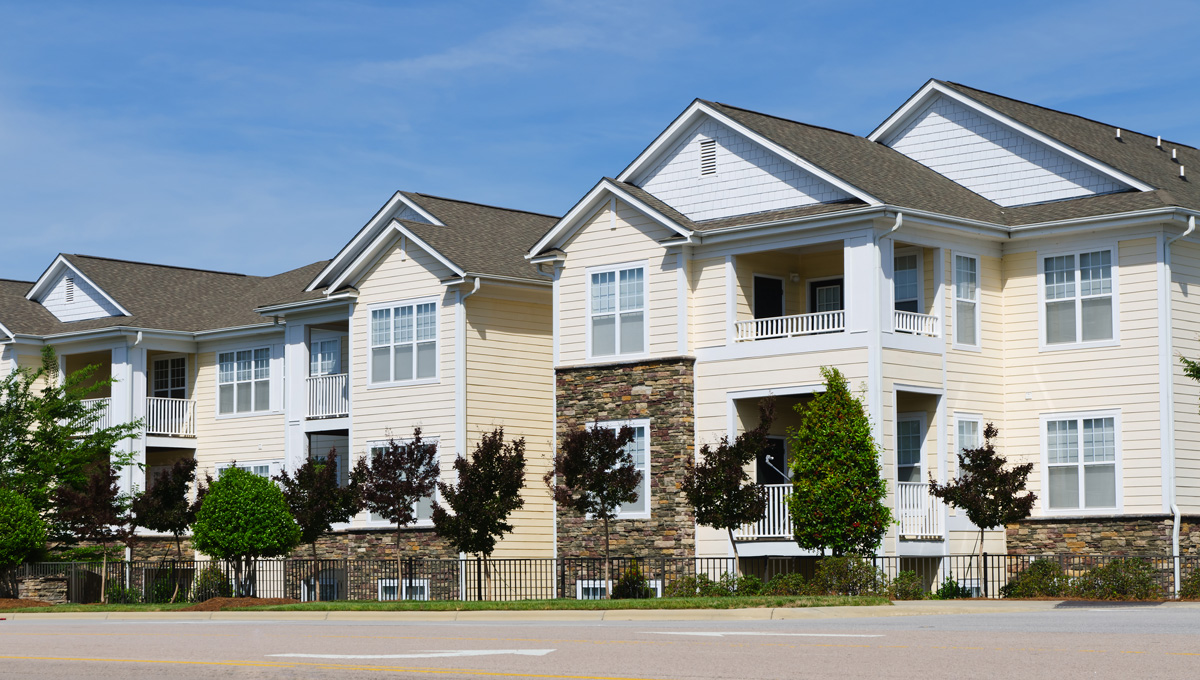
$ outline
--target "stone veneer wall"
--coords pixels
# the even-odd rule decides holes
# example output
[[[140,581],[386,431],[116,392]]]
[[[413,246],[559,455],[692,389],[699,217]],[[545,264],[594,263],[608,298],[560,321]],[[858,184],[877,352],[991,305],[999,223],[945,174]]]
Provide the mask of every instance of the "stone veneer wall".
[[[358,529],[333,532],[322,536],[317,543],[317,559],[392,559],[396,558],[395,533],[394,529]],[[458,558],[458,553],[454,551],[445,540],[437,536],[432,528],[413,528],[403,530],[401,536],[401,554],[405,557],[437,559]],[[311,545],[302,544],[288,556],[296,559],[313,559],[313,551]]]
[[[1133,515],[1122,517],[1079,517],[1031,518],[1007,527],[1007,548],[1009,553],[1026,554],[1065,554],[1168,555],[1172,554],[1172,517],[1168,515]],[[1200,517],[1183,516],[1180,528],[1180,553],[1186,555],[1200,555]]]
[[[68,602],[68,578],[61,576],[43,576],[41,577],[27,577],[19,580],[16,596],[21,599],[39,600],[56,604]]]
[[[611,555],[615,557],[692,557],[695,553],[695,516],[676,486],[682,481],[688,461],[694,460],[694,360],[689,357],[642,362],[559,369],[556,376],[558,436],[596,421],[649,419],[650,518],[617,520],[610,524]],[[604,525],[560,508],[558,512],[558,556],[563,557],[602,557],[604,549]]]

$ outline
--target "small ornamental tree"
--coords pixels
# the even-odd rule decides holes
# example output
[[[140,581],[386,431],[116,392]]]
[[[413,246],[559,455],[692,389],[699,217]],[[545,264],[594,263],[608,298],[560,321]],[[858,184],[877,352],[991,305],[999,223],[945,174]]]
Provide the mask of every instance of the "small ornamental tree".
[[[969,520],[980,529],[979,551],[980,565],[982,561],[984,531],[1019,521],[1029,516],[1037,496],[1030,492],[1023,492],[1034,463],[1006,466],[1006,459],[994,450],[993,440],[999,433],[991,422],[984,427],[984,445],[974,449],[963,449],[958,453],[959,478],[940,485],[930,476],[930,494],[963,510]]]
[[[438,535],[443,537],[459,552],[475,554],[483,559],[484,570],[500,536],[513,531],[513,526],[506,521],[510,514],[525,504],[520,492],[524,485],[525,465],[525,439],[521,438],[505,445],[502,427],[485,434],[469,458],[457,458],[453,463],[458,477],[456,484],[438,483],[442,498],[454,514],[449,512],[439,504],[434,504],[433,521]],[[478,573],[476,581],[478,599],[483,600],[482,573]]]
[[[372,453],[369,459],[360,457],[353,471],[354,478],[359,486],[363,507],[396,525],[395,539],[397,574],[401,575],[401,540],[403,528],[417,521],[417,503],[432,497],[439,474],[437,458],[437,443],[423,440],[420,428],[414,428],[413,438],[401,444],[391,439],[387,446]],[[403,592],[398,581],[397,592]]]
[[[44,548],[46,539],[46,530],[44,521],[27,499],[8,489],[0,488],[0,578],[7,571],[21,564],[28,558]],[[0,587],[5,584],[0,580]]]
[[[193,530],[196,549],[214,558],[232,561],[235,579],[235,595],[241,597],[254,596],[251,586],[255,581],[255,561],[260,558],[284,556],[299,544],[301,531],[292,517],[282,491],[269,479],[232,465],[221,472],[218,479],[210,484],[197,513]]]
[[[310,545],[314,561],[318,559],[316,543],[320,537],[331,530],[334,523],[349,522],[359,509],[358,482],[352,478],[347,486],[340,486],[338,478],[336,449],[331,449],[324,459],[308,458],[293,477],[285,470],[274,479],[280,486],[292,515],[301,530],[301,542]],[[320,601],[320,586],[318,582],[320,565],[314,564],[312,591],[316,600]]]
[[[602,521],[604,530],[604,584],[610,583],[610,521],[615,518],[621,505],[637,500],[644,474],[637,469],[629,446],[635,439],[635,430],[627,424],[618,430],[602,427],[581,428],[566,435],[553,461],[552,467],[543,478],[557,504],[585,516],[589,515]]]
[[[871,553],[876,550],[893,521],[891,511],[886,504],[887,485],[881,474],[878,449],[861,399],[850,392],[845,377],[834,367],[822,367],[821,372],[825,380],[825,391],[796,408],[802,419],[801,424],[789,433],[793,490],[789,498],[789,508],[797,543],[802,548],[819,551],[830,550],[834,556]]]
[[[761,520],[765,512],[767,501],[765,488],[753,483],[745,468],[756,460],[767,445],[767,436],[775,417],[775,399],[764,399],[759,403],[760,421],[755,428],[737,436],[732,443],[724,436],[716,448],[712,449],[706,444],[701,447],[700,456],[702,462],[694,465],[690,460],[681,488],[689,504],[695,509],[697,522],[702,525],[727,530],[736,560],[738,556],[733,531],[740,526]]]
[[[173,535],[177,549],[177,558],[182,559],[181,537],[194,522],[199,503],[190,500],[188,495],[195,478],[197,462],[194,458],[184,458],[175,462],[171,468],[160,471],[149,488],[134,497],[131,506],[137,525],[154,531]]]
[[[128,540],[133,535],[132,518],[128,508],[128,499],[120,492],[119,475],[114,465],[95,465],[82,488],[70,486],[59,486],[53,493],[55,519],[60,527],[80,539],[93,541],[100,544],[102,548],[101,601],[107,603],[107,560],[110,543]]]

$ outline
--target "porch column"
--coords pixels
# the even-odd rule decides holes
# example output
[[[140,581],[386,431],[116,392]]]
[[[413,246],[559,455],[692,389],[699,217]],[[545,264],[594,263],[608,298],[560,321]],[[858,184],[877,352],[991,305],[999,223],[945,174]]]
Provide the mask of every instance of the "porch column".
[[[112,349],[112,377],[116,380],[111,388],[111,411],[113,424],[122,424],[142,419],[143,426],[137,438],[120,441],[117,447],[119,451],[132,454],[132,465],[120,470],[119,481],[122,493],[131,493],[144,487],[144,480],[139,477],[145,463],[145,427],[147,388],[147,354],[145,348],[135,345],[118,346]]]
[[[308,388],[307,381],[309,370],[308,326],[300,322],[292,321],[285,325],[285,354],[284,359],[285,393],[284,397],[285,413],[285,469],[292,473],[303,465],[307,452],[303,426],[308,413]]]

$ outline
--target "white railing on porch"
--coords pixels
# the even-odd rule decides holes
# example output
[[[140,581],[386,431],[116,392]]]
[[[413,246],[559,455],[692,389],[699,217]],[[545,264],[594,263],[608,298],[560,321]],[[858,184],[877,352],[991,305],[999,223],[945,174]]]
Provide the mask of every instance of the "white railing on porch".
[[[845,327],[845,314],[844,310],[822,312],[756,319],[736,322],[736,332],[735,337],[737,341],[746,341],[843,331]]]
[[[792,528],[792,524],[787,504],[787,498],[792,488],[792,484],[772,484],[763,486],[767,492],[767,505],[762,519],[757,522],[744,525],[735,531],[735,540],[772,539],[792,540],[794,536]]]
[[[149,397],[147,401],[146,416],[146,434],[157,436],[195,437],[195,401],[188,399]]]
[[[93,433],[112,426],[112,415],[111,398],[95,398],[81,400],[82,405],[90,409],[94,408],[101,404],[103,405],[98,412],[98,418],[89,428],[88,432]]]
[[[308,390],[308,418],[321,418],[347,416],[349,411],[348,377],[345,373],[311,377],[307,378]]]
[[[899,310],[894,310],[894,330],[899,332],[936,337],[940,334],[939,327],[939,318],[934,315],[923,314]]]
[[[914,538],[943,538],[942,524],[943,508],[942,501],[929,495],[929,483],[898,482],[896,486],[896,499],[898,514],[900,536]]]

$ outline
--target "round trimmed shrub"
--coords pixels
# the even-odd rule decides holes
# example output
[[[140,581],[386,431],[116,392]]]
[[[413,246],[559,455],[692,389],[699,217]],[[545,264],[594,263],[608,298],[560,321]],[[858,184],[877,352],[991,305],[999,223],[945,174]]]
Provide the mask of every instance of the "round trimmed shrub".
[[[886,579],[882,571],[868,560],[858,556],[845,556],[841,557],[826,557],[818,560],[812,584],[818,594],[833,595],[862,595],[886,592]]]
[[[1069,590],[1070,595],[1085,599],[1108,600],[1148,600],[1161,598],[1161,591],[1158,584],[1154,567],[1145,559],[1131,558],[1114,560],[1090,570],[1073,581]]]
[[[1026,569],[1016,574],[1001,589],[1002,597],[1009,598],[1061,597],[1067,595],[1068,579],[1059,562],[1045,559],[1036,559]]]
[[[0,488],[0,571],[5,571],[19,565],[28,558],[45,548],[46,530],[44,521],[26,498],[8,489]]]
[[[785,596],[801,596],[810,594],[811,586],[800,572],[777,574],[768,581],[761,591],[762,595]]]
[[[891,598],[897,600],[917,600],[924,599],[928,594],[921,578],[915,571],[907,570],[898,573],[889,585],[888,591]]]

